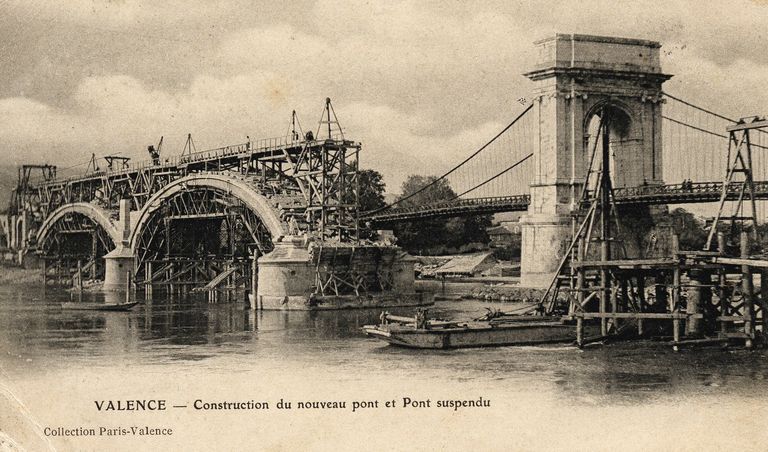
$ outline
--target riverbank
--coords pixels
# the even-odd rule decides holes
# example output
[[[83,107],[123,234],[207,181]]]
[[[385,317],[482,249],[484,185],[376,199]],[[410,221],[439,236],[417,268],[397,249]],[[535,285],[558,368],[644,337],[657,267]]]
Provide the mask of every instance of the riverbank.
[[[517,284],[518,278],[509,278],[510,280],[503,283],[481,280],[477,278],[458,279],[445,281],[426,279],[416,281],[417,288],[434,292],[437,298],[450,299],[448,298],[517,303],[521,302],[532,303],[538,302],[544,294],[545,289],[538,288],[522,287]]]
[[[537,302],[543,294],[544,290],[539,288],[531,288],[521,287],[517,285],[518,278],[505,278],[504,283],[496,279],[467,278],[466,280],[449,280],[444,283],[439,280],[417,280],[416,284],[419,289],[431,291],[439,298],[471,299],[487,301],[508,302]],[[31,284],[43,284],[42,273],[40,269],[27,269],[19,267],[5,266],[0,266],[0,286]],[[86,291],[97,291],[101,289],[101,281],[94,283],[86,283],[83,288]]]
[[[32,284],[43,284],[43,277],[41,269],[27,269],[19,267],[4,266],[0,266],[0,285],[5,286],[9,285]]]

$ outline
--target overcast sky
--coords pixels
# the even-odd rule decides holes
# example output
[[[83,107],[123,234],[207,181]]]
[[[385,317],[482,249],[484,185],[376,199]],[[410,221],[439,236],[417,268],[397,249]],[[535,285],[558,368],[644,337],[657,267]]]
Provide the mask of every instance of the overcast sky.
[[[545,2],[387,1],[199,1],[0,0],[0,164],[50,162],[64,167],[86,162],[92,152],[146,158],[145,146],[165,135],[165,155],[180,154],[187,131],[192,133],[199,149],[243,142],[246,138],[284,136],[292,109],[298,110],[303,126],[315,128],[326,96],[331,98],[348,136],[364,144],[363,166],[381,170],[391,191],[397,192],[405,174],[434,173],[448,167],[494,135],[524,108],[517,99],[530,97],[530,83],[521,74],[533,66],[533,42],[556,32],[617,35],[662,41],[663,71],[675,74],[665,90],[734,117],[768,113],[768,2],[636,1]]]

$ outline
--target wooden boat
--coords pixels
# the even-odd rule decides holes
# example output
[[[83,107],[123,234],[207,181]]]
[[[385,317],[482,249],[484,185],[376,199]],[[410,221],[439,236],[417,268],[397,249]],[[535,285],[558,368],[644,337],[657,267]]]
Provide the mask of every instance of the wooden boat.
[[[576,338],[576,327],[561,316],[521,315],[503,315],[487,320],[475,320],[460,322],[452,322],[436,320],[427,320],[418,313],[415,318],[395,316],[382,312],[380,325],[367,325],[362,328],[367,335],[399,346],[426,349],[440,349],[557,343],[565,343],[574,342]]]
[[[61,308],[69,310],[84,310],[107,311],[128,311],[138,304],[140,302],[122,303],[97,303],[75,302],[66,302],[61,304]]]

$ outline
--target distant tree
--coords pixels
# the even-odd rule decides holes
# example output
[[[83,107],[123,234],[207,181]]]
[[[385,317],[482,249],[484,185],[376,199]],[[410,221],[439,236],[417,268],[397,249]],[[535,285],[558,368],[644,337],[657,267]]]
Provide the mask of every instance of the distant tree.
[[[358,185],[359,189],[358,193],[359,211],[361,213],[382,208],[386,205],[384,198],[385,186],[382,175],[378,171],[370,169],[365,169],[358,172]],[[370,224],[363,222],[360,225],[360,238],[369,239],[375,240],[377,238],[375,231],[371,229]],[[345,199],[345,202],[355,202],[351,199]]]
[[[455,198],[456,194],[450,186],[449,182],[445,179],[436,180],[439,178],[432,176],[410,175],[403,183],[401,189],[402,194],[400,199],[403,200],[398,204],[403,207],[410,207],[450,200]],[[430,184],[434,184],[428,188],[419,192]]]
[[[493,248],[494,257],[500,260],[505,260],[509,261],[514,260],[519,260],[521,256],[522,246],[522,235],[519,233],[515,233],[510,238],[510,243],[501,247]]]
[[[485,229],[491,225],[490,215],[467,217],[457,217],[445,219],[418,220],[399,223],[395,225],[394,232],[400,246],[413,253],[429,252],[434,249],[441,248],[456,248],[472,242],[488,243],[489,239]],[[457,196],[446,179],[439,180],[433,176],[410,175],[402,185],[401,201],[397,207],[414,207],[452,200]]]
[[[358,172],[359,188],[359,203],[361,212],[375,210],[385,206],[384,193],[386,187],[382,176],[378,171],[370,169],[365,169]]]
[[[671,221],[673,231],[678,235],[679,239],[680,249],[685,250],[700,250],[704,248],[707,238],[707,232],[704,228],[704,222],[691,213],[682,208],[677,208],[669,214]]]
[[[664,209],[652,209],[648,206],[623,206],[619,205],[618,210],[621,226],[618,236],[619,249],[627,252],[627,258],[669,255],[671,243],[671,234],[678,234],[680,249],[685,250],[702,250],[706,242],[707,234],[704,222],[693,214],[682,208],[677,208],[671,211]],[[621,250],[618,255],[622,256]]]

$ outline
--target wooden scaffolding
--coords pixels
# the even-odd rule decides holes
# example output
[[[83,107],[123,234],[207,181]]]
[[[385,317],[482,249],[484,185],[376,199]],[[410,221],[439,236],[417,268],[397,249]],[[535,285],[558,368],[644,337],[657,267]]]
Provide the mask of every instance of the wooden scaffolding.
[[[710,236],[717,237],[717,250],[694,251],[680,250],[678,237],[673,235],[670,255],[660,258],[635,258],[619,257],[620,243],[617,239],[620,226],[613,196],[609,163],[610,143],[610,118],[602,114],[578,210],[574,215],[572,238],[552,283],[540,301],[540,311],[545,315],[561,314],[565,322],[576,322],[576,341],[580,346],[592,341],[627,335],[635,337],[653,337],[669,339],[675,347],[688,344],[720,343],[738,340],[748,348],[761,341],[766,329],[766,304],[768,300],[768,261],[750,256],[750,232],[741,229],[739,256],[729,255],[725,234],[716,230],[716,223]],[[737,209],[746,202],[752,204],[752,221],[755,225],[754,199],[751,195],[751,153],[748,130],[768,125],[752,121],[751,125],[743,124],[728,128],[731,135],[728,172],[722,188],[725,195],[738,167],[744,176],[740,182],[742,194],[737,201]],[[585,324],[599,322],[599,335],[585,338]],[[758,274],[760,278],[760,291],[756,294],[754,280]],[[597,156],[599,170],[592,169]]]

